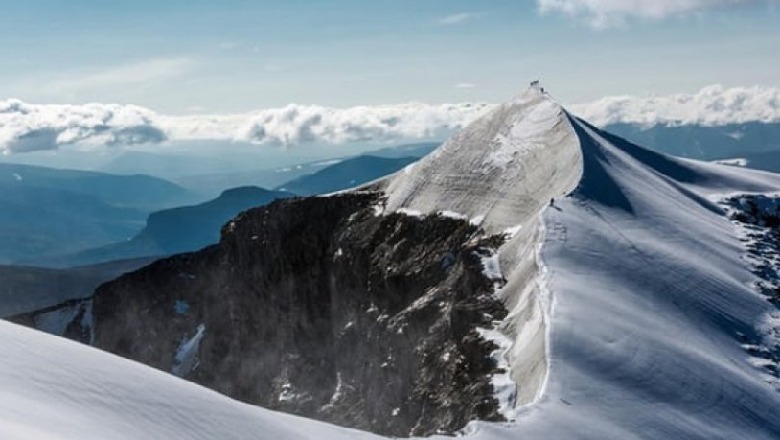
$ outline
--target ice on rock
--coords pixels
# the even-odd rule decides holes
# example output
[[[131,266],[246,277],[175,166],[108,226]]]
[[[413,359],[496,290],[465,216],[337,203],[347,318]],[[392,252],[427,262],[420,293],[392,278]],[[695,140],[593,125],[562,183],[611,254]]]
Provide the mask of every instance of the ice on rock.
[[[195,333],[191,338],[183,337],[176,351],[174,359],[174,364],[172,368],[172,373],[177,376],[185,376],[197,368],[198,360],[198,351],[200,344],[205,332],[205,324],[200,324],[197,328]]]

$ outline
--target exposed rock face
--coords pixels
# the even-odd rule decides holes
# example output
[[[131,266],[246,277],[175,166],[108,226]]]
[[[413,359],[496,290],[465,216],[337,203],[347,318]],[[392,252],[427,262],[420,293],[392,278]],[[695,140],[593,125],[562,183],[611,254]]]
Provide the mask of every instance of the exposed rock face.
[[[68,338],[87,344],[92,342],[92,299],[73,299],[57,305],[48,307],[32,312],[12,316],[7,319],[14,323],[34,328],[47,333]]]
[[[742,237],[747,252],[745,257],[753,268],[753,272],[762,280],[756,287],[771,302],[780,307],[780,198],[757,195],[743,195],[727,199],[723,202],[733,222],[741,227]]]
[[[495,345],[479,336],[477,327],[489,328],[507,312],[494,295],[494,281],[484,276],[480,255],[501,245],[503,237],[481,238],[478,229],[466,221],[435,215],[419,218],[400,214],[376,215],[377,205],[384,202],[377,193],[352,193],[332,197],[284,200],[243,213],[223,228],[221,243],[201,251],[165,259],[99,288],[93,298],[93,345],[182,376],[240,400],[387,435],[405,436],[457,431],[473,419],[501,420],[489,376],[498,370],[489,357]]]
[[[764,380],[780,391],[780,198],[762,195],[742,195],[724,200],[723,202],[732,220],[740,229],[746,252],[744,258],[760,281],[753,287],[779,308],[761,318],[756,329],[762,337],[750,337],[744,334],[739,334],[740,341],[749,356],[750,363],[764,373]]]

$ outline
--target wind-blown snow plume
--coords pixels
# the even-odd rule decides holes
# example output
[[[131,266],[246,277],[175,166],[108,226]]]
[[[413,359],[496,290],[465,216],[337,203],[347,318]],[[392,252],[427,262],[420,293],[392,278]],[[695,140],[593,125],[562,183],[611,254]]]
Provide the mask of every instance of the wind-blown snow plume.
[[[590,103],[570,106],[571,111],[592,123],[602,126],[618,123],[628,123],[646,126],[663,125],[680,125],[695,124],[707,126],[718,126],[750,122],[763,122],[768,123],[780,121],[780,88],[759,87],[741,88],[725,88],[719,85],[712,85],[704,88],[696,94],[678,94],[667,96],[650,96],[646,97],[626,96],[607,97]]]
[[[626,19],[632,17],[637,17],[653,19],[660,19],[671,16],[724,6],[754,3],[759,3],[759,0],[537,0],[541,13],[559,12],[578,17],[583,17],[593,26],[599,28],[621,23]]]

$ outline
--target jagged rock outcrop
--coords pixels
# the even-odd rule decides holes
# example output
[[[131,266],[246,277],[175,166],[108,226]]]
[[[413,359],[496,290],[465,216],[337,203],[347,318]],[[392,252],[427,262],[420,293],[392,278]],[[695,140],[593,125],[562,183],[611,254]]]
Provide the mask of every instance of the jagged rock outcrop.
[[[223,228],[221,243],[198,252],[165,259],[99,288],[93,298],[94,346],[169,371],[241,400],[268,407],[385,434],[399,436],[454,432],[473,419],[501,420],[489,376],[498,368],[489,357],[494,344],[480,337],[476,327],[488,328],[507,313],[494,294],[494,281],[484,276],[481,256],[502,243],[502,236],[482,239],[475,226],[466,221],[437,215],[420,218],[402,214],[376,215],[381,196],[375,193],[352,193],[332,197],[286,200],[245,212]]]

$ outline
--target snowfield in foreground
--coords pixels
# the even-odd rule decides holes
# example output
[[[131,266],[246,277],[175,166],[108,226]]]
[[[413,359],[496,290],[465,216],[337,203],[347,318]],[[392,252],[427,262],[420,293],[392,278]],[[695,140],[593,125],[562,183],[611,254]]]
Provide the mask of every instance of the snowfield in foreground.
[[[768,318],[778,310],[753,288],[757,280],[746,261],[738,230],[717,202],[730,195],[780,192],[780,176],[721,165],[682,160],[645,150],[602,132],[573,117],[538,90],[531,90],[513,102],[497,107],[418,164],[374,185],[388,192],[388,210],[425,213],[445,211],[478,220],[488,235],[509,230],[515,235],[498,251],[498,270],[492,261],[489,268],[508,280],[498,292],[511,314],[496,329],[511,343],[506,360],[517,388],[517,407],[507,412],[513,423],[471,423],[464,434],[473,439],[564,438],[621,439],[641,438],[780,439],[780,394],[745,352],[744,339],[760,341],[776,329]],[[370,439],[376,436],[248,406],[156,370],[71,342],[0,322],[0,439]]]
[[[74,342],[25,328],[0,320],[0,350],[3,354],[0,363],[0,439],[59,440],[71,439],[86,440],[189,440],[290,439],[313,440],[374,438],[369,434],[345,429],[240,403],[207,389],[135,362],[120,358]]]

